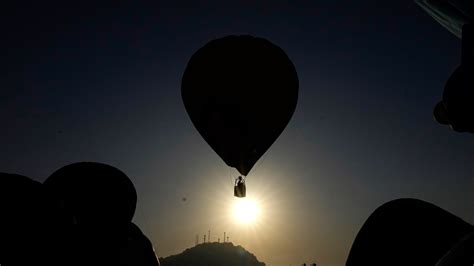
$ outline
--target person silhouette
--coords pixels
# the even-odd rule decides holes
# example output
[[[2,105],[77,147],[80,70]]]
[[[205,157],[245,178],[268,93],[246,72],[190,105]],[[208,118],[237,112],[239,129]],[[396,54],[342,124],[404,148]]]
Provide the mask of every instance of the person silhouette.
[[[235,185],[237,186],[244,182],[243,178],[241,177],[243,176],[239,176],[236,180]]]
[[[234,187],[234,195],[235,197],[239,197],[241,198],[246,196],[246,189],[244,177],[240,176],[236,179]]]

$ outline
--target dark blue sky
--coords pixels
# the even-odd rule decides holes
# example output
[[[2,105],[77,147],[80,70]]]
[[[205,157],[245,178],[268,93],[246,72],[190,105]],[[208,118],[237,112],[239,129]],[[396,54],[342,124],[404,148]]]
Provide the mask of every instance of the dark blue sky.
[[[235,241],[252,251],[268,265],[285,265],[316,261],[323,265],[343,265],[355,234],[369,214],[383,202],[400,197],[415,197],[435,203],[474,223],[474,139],[472,135],[456,133],[433,122],[432,109],[441,97],[445,81],[460,61],[460,40],[439,25],[410,1],[302,1],[287,3],[283,1],[253,2],[188,2],[162,3],[156,1],[137,4],[131,2],[98,7],[79,5],[75,7],[22,6],[13,10],[7,9],[2,28],[2,63],[5,75],[0,79],[0,117],[2,124],[0,143],[0,171],[27,175],[41,181],[61,166],[78,161],[97,161],[114,165],[128,174],[135,183],[139,196],[139,206],[134,220],[153,241],[160,256],[174,254],[192,245],[196,234],[228,231]],[[267,38],[285,50],[296,66],[300,81],[300,95],[297,109],[288,127],[249,176],[248,189],[263,205],[260,227],[249,229],[232,223],[226,215],[232,200],[230,171],[194,129],[181,101],[180,90],[181,77],[189,57],[209,40],[227,35],[244,33]]]

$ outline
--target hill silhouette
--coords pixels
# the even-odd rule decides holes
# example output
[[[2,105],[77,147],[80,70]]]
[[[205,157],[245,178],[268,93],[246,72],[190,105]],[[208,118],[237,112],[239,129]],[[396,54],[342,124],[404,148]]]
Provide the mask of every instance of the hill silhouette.
[[[182,252],[182,253],[159,259],[161,266],[216,266],[226,265],[227,266],[265,266],[265,263],[258,261],[255,255],[249,252],[240,246],[235,246],[231,243],[217,243],[205,243],[199,244]]]

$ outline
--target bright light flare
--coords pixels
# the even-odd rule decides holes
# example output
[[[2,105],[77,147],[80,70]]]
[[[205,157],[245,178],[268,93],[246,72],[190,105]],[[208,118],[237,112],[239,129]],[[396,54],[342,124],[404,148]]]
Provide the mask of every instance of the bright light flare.
[[[241,198],[236,200],[234,204],[233,213],[234,218],[237,222],[250,225],[256,222],[260,214],[260,207],[255,200],[254,200],[247,198]]]

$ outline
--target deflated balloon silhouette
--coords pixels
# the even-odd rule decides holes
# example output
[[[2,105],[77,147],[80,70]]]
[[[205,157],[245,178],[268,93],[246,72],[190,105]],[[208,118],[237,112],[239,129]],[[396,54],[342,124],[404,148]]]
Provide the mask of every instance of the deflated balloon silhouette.
[[[181,90],[183,103],[190,118],[195,127],[204,139],[228,166],[236,168],[245,177],[251,170],[254,165],[280,135],[290,120],[295,110],[298,97],[298,79],[296,70],[292,62],[281,48],[262,38],[247,36],[229,36],[211,41],[197,51],[190,59],[183,76]]]

